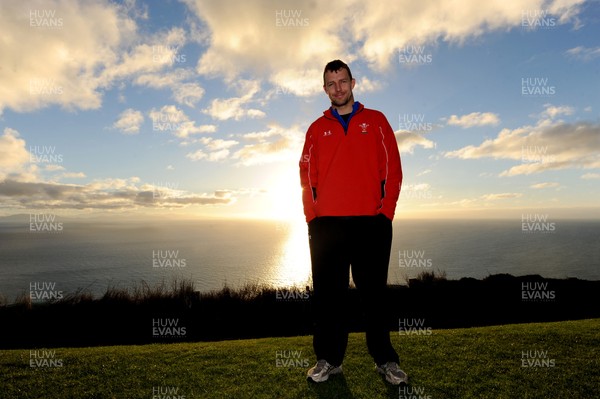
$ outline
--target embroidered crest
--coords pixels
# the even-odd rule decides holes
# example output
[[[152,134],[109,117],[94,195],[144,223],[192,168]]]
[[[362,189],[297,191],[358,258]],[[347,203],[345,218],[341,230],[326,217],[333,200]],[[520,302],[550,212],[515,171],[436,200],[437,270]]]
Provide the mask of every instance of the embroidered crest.
[[[358,126],[361,128],[361,133],[365,134],[369,132],[367,132],[367,127],[370,126],[366,123],[363,123]]]

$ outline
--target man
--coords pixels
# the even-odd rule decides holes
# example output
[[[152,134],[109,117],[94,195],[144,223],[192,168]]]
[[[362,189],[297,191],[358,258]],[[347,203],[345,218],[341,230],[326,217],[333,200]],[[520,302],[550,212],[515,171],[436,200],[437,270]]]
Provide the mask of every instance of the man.
[[[338,59],[327,64],[324,71],[324,90],[331,101],[331,107],[309,127],[300,163],[300,174],[304,211],[308,224],[313,284],[313,310],[315,321],[313,344],[318,363],[308,371],[307,378],[315,382],[326,381],[330,375],[341,373],[348,335],[344,320],[350,268],[366,314],[366,336],[368,351],[375,361],[376,369],[389,382],[396,385],[407,381],[407,376],[398,366],[399,358],[391,344],[388,329],[385,322],[387,304],[385,297],[392,236],[392,224],[402,179],[400,157],[394,133],[382,112],[364,108],[360,102],[355,102],[352,91],[356,83],[347,64]]]

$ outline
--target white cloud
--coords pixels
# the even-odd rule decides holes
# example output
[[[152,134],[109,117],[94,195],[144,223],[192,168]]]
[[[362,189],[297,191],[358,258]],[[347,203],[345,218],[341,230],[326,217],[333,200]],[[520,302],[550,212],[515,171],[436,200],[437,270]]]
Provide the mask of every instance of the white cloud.
[[[216,139],[208,137],[204,137],[197,141],[202,143],[209,152],[200,149],[194,152],[186,154],[186,157],[195,161],[202,160],[207,160],[213,162],[221,161],[227,159],[230,153],[230,148],[240,143],[234,140],[230,140]]]
[[[485,126],[489,125],[494,126],[499,124],[500,120],[497,114],[488,112],[484,113],[478,112],[474,112],[469,114],[458,117],[457,115],[451,115],[447,122],[449,126],[450,125],[459,126],[463,128],[468,128],[476,126]]]
[[[438,199],[444,197],[440,194],[434,195],[434,191],[429,183],[416,183],[414,184],[402,184],[401,190],[400,197],[405,201],[413,202],[413,206],[427,206],[434,198]],[[418,200],[414,203],[413,200]]]
[[[119,115],[119,119],[113,124],[113,127],[120,130],[126,134],[135,134],[139,133],[140,128],[144,120],[142,112],[129,108],[124,111]]]
[[[560,184],[556,182],[546,182],[544,183],[539,183],[531,185],[530,187],[534,189],[556,188],[560,187]]]
[[[190,107],[194,107],[197,102],[203,97],[205,91],[199,84],[195,83],[185,83],[177,86],[173,88],[173,96],[176,102],[186,105]]]
[[[427,139],[422,135],[414,132],[408,131],[397,131],[395,133],[400,153],[408,153],[412,154],[415,147],[420,146],[427,149],[435,148],[435,144],[432,140]]]
[[[139,74],[135,79],[134,83],[141,86],[145,86],[158,89],[162,88],[166,88],[179,85],[183,81],[194,76],[194,72],[189,69],[177,68],[173,70]]]
[[[101,78],[107,84],[117,79],[121,79],[130,77],[144,73],[155,73],[165,68],[174,65],[177,59],[179,50],[185,43],[185,31],[181,28],[172,28],[171,30],[144,38],[146,42],[133,45],[131,49],[124,49],[119,52],[116,59],[113,64],[106,68],[102,73]]]
[[[204,109],[203,112],[209,115],[214,119],[219,120],[224,120],[233,119],[237,121],[245,118],[249,118],[253,119],[258,118],[263,118],[267,115],[263,111],[256,109],[244,109],[242,106],[248,101],[243,98],[230,98],[228,99],[214,99],[209,107]]]
[[[100,107],[101,95],[99,90],[111,82],[101,77],[106,70],[117,65],[121,49],[129,45],[128,40],[136,36],[136,24],[119,5],[102,1],[86,2],[70,2],[54,0],[44,0],[33,2],[2,2],[0,9],[0,24],[3,30],[3,46],[2,51],[3,65],[11,67],[0,68],[0,112],[7,107],[19,112],[25,112],[56,104],[66,108],[92,109]],[[47,23],[61,23],[60,27],[52,28],[38,27],[38,19]],[[35,15],[44,15],[44,11],[51,17],[39,17]]]
[[[128,209],[151,208],[163,209],[178,208],[194,205],[213,205],[217,204],[226,205],[236,200],[231,196],[225,196],[220,192],[197,194],[171,188],[149,184],[139,184],[139,179],[135,178],[128,179],[109,179],[97,181],[85,185],[39,182],[22,182],[6,179],[0,183],[0,196],[5,207],[19,209],[110,209],[119,210]]]
[[[177,27],[151,35],[138,31],[136,20],[148,18],[144,7],[139,7],[130,1],[125,4],[119,4],[105,0],[77,2],[57,0],[39,0],[31,2],[2,2],[0,6],[0,24],[3,28],[3,64],[10,67],[0,68],[0,114],[6,107],[22,113],[54,105],[67,109],[96,109],[101,106],[103,91],[119,83],[134,81],[139,74],[151,75],[173,66],[181,55],[179,51],[186,41],[184,29]],[[60,25],[49,29],[48,24]]]
[[[286,68],[275,72],[271,75],[270,79],[272,83],[276,88],[275,90],[276,94],[292,94],[305,97],[322,93],[322,70],[317,68],[309,68],[302,70]]]
[[[207,50],[200,58],[197,68],[201,74],[224,77],[228,81],[247,72],[271,81],[275,86],[294,87],[310,87],[314,82],[312,77],[303,84],[296,83],[295,78],[314,68],[320,69],[331,59],[340,58],[348,62],[358,59],[365,60],[373,70],[385,70],[395,63],[398,50],[407,45],[434,44],[440,40],[461,43],[490,31],[507,30],[521,27],[523,10],[549,10],[560,23],[575,22],[582,0],[514,0],[482,4],[477,0],[446,1],[436,0],[421,2],[406,0],[377,2],[358,0],[337,0],[310,2],[259,0],[248,2],[233,0],[208,1],[204,0],[184,0],[190,9],[206,26],[210,33]],[[293,10],[300,19],[306,19],[306,27],[279,28],[276,23],[276,11]],[[312,90],[297,90],[304,95]]]
[[[372,80],[365,76],[366,77],[359,78],[356,84],[354,92],[359,93],[365,93],[378,91],[382,89],[383,85],[381,82]]]
[[[10,128],[5,128],[2,136],[0,136],[0,171],[10,172],[19,169],[29,161],[30,155],[26,148],[26,142],[19,135],[18,131]]]
[[[275,2],[268,0],[258,0],[250,2],[242,2],[230,0],[219,1],[187,0],[188,6],[206,25],[210,31],[210,46],[198,61],[198,71],[209,76],[222,76],[230,81],[244,71],[251,71],[267,78],[280,71],[291,70],[301,71],[312,68],[322,68],[333,54],[339,54],[339,49],[344,48],[344,43],[336,32],[338,24],[331,24],[331,18],[326,16],[336,15],[336,19],[343,21],[345,13],[342,2],[323,2],[305,3],[301,6],[296,2],[286,0]],[[300,18],[308,18],[308,26],[295,28],[276,27],[276,11],[292,9],[300,13]]]
[[[230,140],[216,139],[209,137],[204,137],[199,140],[208,148],[213,151],[227,149],[240,143],[234,140]]]
[[[0,200],[4,208],[21,209],[131,209],[143,207],[164,208],[182,207],[190,205],[215,204],[227,204],[235,199],[230,197],[226,198],[215,194],[196,194],[182,191],[178,193],[166,192],[159,187],[150,188],[146,185],[141,185],[138,176],[125,179],[113,178],[98,180],[85,184],[67,184],[57,182],[62,179],[79,179],[87,177],[84,172],[67,172],[63,165],[45,164],[39,166],[31,161],[32,154],[27,151],[25,142],[14,129],[6,128],[0,138]],[[53,181],[41,181],[39,172],[63,172],[52,176]]]
[[[589,48],[584,46],[577,46],[566,51],[565,54],[575,59],[586,61],[590,61],[596,58],[600,57],[600,47]]]
[[[160,131],[169,132],[178,137],[184,139],[196,134],[211,133],[215,131],[216,127],[213,125],[204,125],[196,126],[195,121],[190,120],[186,114],[175,106],[171,105],[165,105],[159,110],[153,109],[149,112],[149,116],[153,123],[153,130]]]
[[[175,101],[180,104],[186,105],[193,108],[199,100],[203,98],[205,91],[197,82],[184,82],[194,77],[195,72],[190,69],[177,68],[173,70],[163,71],[156,73],[147,73],[139,75],[135,80],[135,84],[149,87],[157,89],[169,88],[173,92],[172,96]]]
[[[522,193],[493,193],[495,194],[490,194],[482,195],[481,198],[482,199],[490,201],[509,199],[518,198],[522,197]]]
[[[242,165],[247,166],[282,161],[297,160],[302,148],[305,133],[296,125],[286,128],[276,124],[270,124],[267,131],[252,132],[242,135],[243,139],[250,142],[237,151],[232,155],[232,159],[237,160],[237,165]]]
[[[200,149],[201,150],[197,150],[191,153],[186,154],[186,157],[194,161],[196,161],[206,159],[208,158],[208,154],[202,150]]]
[[[241,80],[237,82],[237,90],[242,94],[238,97],[234,97],[226,99],[213,99],[210,106],[202,110],[203,113],[210,115],[213,119],[224,120],[233,119],[237,121],[246,118],[262,118],[266,116],[264,112],[257,109],[247,108],[243,107],[250,102],[251,102],[254,96],[260,89],[260,84],[256,81]]]
[[[30,161],[32,154],[27,150],[25,140],[20,137],[19,132],[11,128],[5,128],[2,135],[0,135],[0,181],[7,178],[16,179],[22,181],[32,181],[38,179],[38,166]]]
[[[566,116],[572,115],[575,111],[574,107],[566,106],[554,106],[550,104],[544,104],[545,109],[540,115],[541,118],[550,119],[554,119],[559,116],[564,115],[568,115]]]
[[[581,179],[587,180],[596,179],[600,179],[600,173],[587,173],[583,175],[582,174]]]
[[[45,172],[46,171],[54,172],[57,171],[62,171],[66,169],[63,166],[54,164],[49,164],[44,167]]]
[[[86,177],[85,173],[81,172],[65,172],[67,173],[63,173],[58,176],[57,175],[57,179],[69,179],[80,178],[84,178]]]
[[[502,172],[499,176],[509,176],[538,173],[550,170],[573,169],[591,169],[600,167],[600,124],[588,122],[567,123],[558,120],[540,119],[536,125],[519,127],[515,129],[502,129],[496,138],[486,140],[478,146],[470,145],[457,150],[445,153],[446,158],[477,159],[485,158],[519,160],[520,164]],[[556,116],[556,112],[548,112],[548,107],[542,116]]]

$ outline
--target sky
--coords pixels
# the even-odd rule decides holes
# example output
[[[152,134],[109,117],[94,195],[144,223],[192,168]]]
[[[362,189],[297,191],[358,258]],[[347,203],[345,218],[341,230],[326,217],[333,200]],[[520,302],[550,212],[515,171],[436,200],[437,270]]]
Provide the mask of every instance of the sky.
[[[425,1],[292,0],[70,1],[0,1],[0,216],[47,213],[76,218],[123,218],[130,217],[302,219],[298,164],[306,130],[330,105],[321,85],[324,64],[338,58],[348,63],[356,80],[354,99],[385,114],[395,131],[401,155],[404,177],[396,218],[519,218],[530,214],[561,218],[600,219],[600,2],[576,0],[509,0],[498,2],[429,0]]]

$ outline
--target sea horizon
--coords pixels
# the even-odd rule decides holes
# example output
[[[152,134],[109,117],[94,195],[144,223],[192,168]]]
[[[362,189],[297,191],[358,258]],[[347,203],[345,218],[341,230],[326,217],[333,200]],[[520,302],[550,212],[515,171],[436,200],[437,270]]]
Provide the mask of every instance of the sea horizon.
[[[288,221],[237,219],[115,221],[111,220],[54,218],[27,221],[24,214],[2,219],[0,223],[0,293],[8,304],[43,284],[52,285],[56,291],[66,295],[83,291],[99,297],[110,288],[132,288],[146,282],[150,286],[179,279],[191,280],[198,291],[220,290],[225,285],[236,288],[255,283],[277,287],[310,286],[310,262],[306,224],[302,221]],[[388,277],[389,284],[403,284],[425,271],[445,274],[448,279],[468,277],[480,279],[490,275],[506,273],[516,276],[537,274],[547,278],[577,278],[587,280],[600,280],[600,221],[549,218],[543,214],[523,215],[523,219],[396,219]]]

